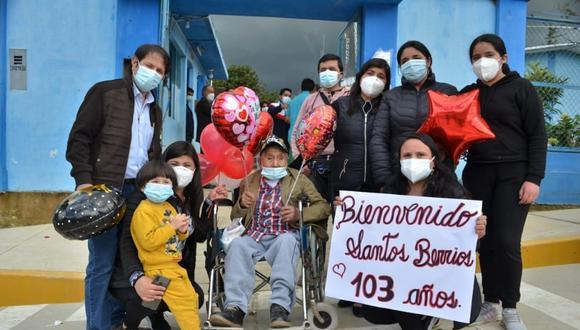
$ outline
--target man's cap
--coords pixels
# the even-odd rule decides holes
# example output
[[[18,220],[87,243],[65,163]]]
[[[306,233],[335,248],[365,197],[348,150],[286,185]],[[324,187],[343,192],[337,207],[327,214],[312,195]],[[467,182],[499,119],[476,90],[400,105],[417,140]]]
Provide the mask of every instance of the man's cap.
[[[283,139],[277,136],[272,134],[264,140],[261,147],[260,152],[263,152],[267,147],[271,145],[275,145],[281,148],[287,153],[288,153],[288,149]]]

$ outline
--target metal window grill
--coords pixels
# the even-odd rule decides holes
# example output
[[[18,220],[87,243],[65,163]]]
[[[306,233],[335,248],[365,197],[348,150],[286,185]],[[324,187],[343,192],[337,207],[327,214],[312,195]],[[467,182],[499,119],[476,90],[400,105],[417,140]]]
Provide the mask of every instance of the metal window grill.
[[[561,147],[571,147],[580,148],[580,21],[576,20],[533,17],[528,17],[527,22],[526,45],[526,67],[525,76],[536,88],[543,104],[549,145]]]

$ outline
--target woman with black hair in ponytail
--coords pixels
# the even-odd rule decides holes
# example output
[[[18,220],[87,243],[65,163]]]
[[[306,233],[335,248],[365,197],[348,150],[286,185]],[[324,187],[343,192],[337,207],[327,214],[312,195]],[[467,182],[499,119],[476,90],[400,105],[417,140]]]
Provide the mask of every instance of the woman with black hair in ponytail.
[[[194,233],[186,241],[179,264],[186,269],[189,279],[199,297],[199,307],[203,304],[204,291],[194,280],[196,257],[196,244],[206,240],[211,227],[210,212],[211,200],[227,198],[228,192],[224,185],[218,186],[211,191],[205,202],[201,182],[200,162],[197,153],[192,145],[184,141],[178,141],[168,146],[162,156],[162,160],[173,168],[177,178],[177,184],[174,188],[175,195],[168,200],[179,213],[184,213],[190,216]],[[163,302],[156,312],[141,306],[141,301],[150,301],[162,298],[165,288],[152,283],[152,279],[144,275],[142,265],[138,257],[137,250],[130,231],[131,222],[134,211],[141,201],[145,199],[143,192],[138,189],[127,199],[127,208],[123,222],[123,229],[120,239],[118,255],[109,287],[112,295],[124,303],[127,309],[132,311],[132,319],[139,319],[148,316],[154,330],[167,330],[171,328],[163,316],[163,311],[168,309]],[[133,330],[132,324],[126,325]]]
[[[524,225],[530,205],[536,200],[539,194],[539,187],[545,171],[547,144],[544,116],[541,102],[535,89],[530,82],[511,70],[507,64],[508,57],[505,44],[499,36],[492,34],[484,34],[474,39],[468,51],[474,72],[478,78],[476,83],[466,87],[460,92],[466,92],[476,89],[480,91],[481,114],[496,135],[496,139],[472,145],[469,149],[466,166],[463,175],[463,182],[474,198],[483,201],[483,212],[489,216],[487,235],[481,241],[479,251],[484,298],[484,302],[478,322],[496,321],[502,313],[504,324],[507,330],[519,330],[526,329],[517,312],[516,305],[520,298],[519,291],[522,273],[522,265],[520,245]]]

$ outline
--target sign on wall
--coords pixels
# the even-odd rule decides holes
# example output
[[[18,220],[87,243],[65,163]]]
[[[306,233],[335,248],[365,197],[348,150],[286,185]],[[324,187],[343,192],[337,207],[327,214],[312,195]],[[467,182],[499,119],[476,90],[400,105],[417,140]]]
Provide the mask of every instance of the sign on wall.
[[[327,274],[326,296],[369,305],[464,322],[469,321],[474,280],[477,236],[475,232],[476,219],[481,213],[481,201],[435,198],[341,191],[340,195],[344,204],[338,208],[335,216]]]
[[[27,53],[26,49],[14,49],[10,48],[9,51],[9,68],[10,90],[27,90]]]
[[[359,65],[360,39],[360,24],[356,16],[353,20],[351,20],[339,36],[339,55],[342,60],[344,68],[344,76],[342,84],[344,86],[351,86],[354,82],[356,73],[357,73]]]

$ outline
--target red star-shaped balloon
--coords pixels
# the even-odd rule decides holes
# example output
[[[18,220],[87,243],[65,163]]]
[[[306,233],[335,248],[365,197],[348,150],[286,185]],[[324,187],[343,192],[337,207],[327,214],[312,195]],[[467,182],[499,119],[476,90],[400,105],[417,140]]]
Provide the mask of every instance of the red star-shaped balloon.
[[[458,95],[450,96],[442,93],[428,90],[429,102],[429,115],[419,130],[429,135],[444,147],[451,156],[456,164],[457,164],[462,153],[474,143],[492,139],[496,136],[491,130],[489,126],[480,113],[479,90],[474,90],[470,92]]]

